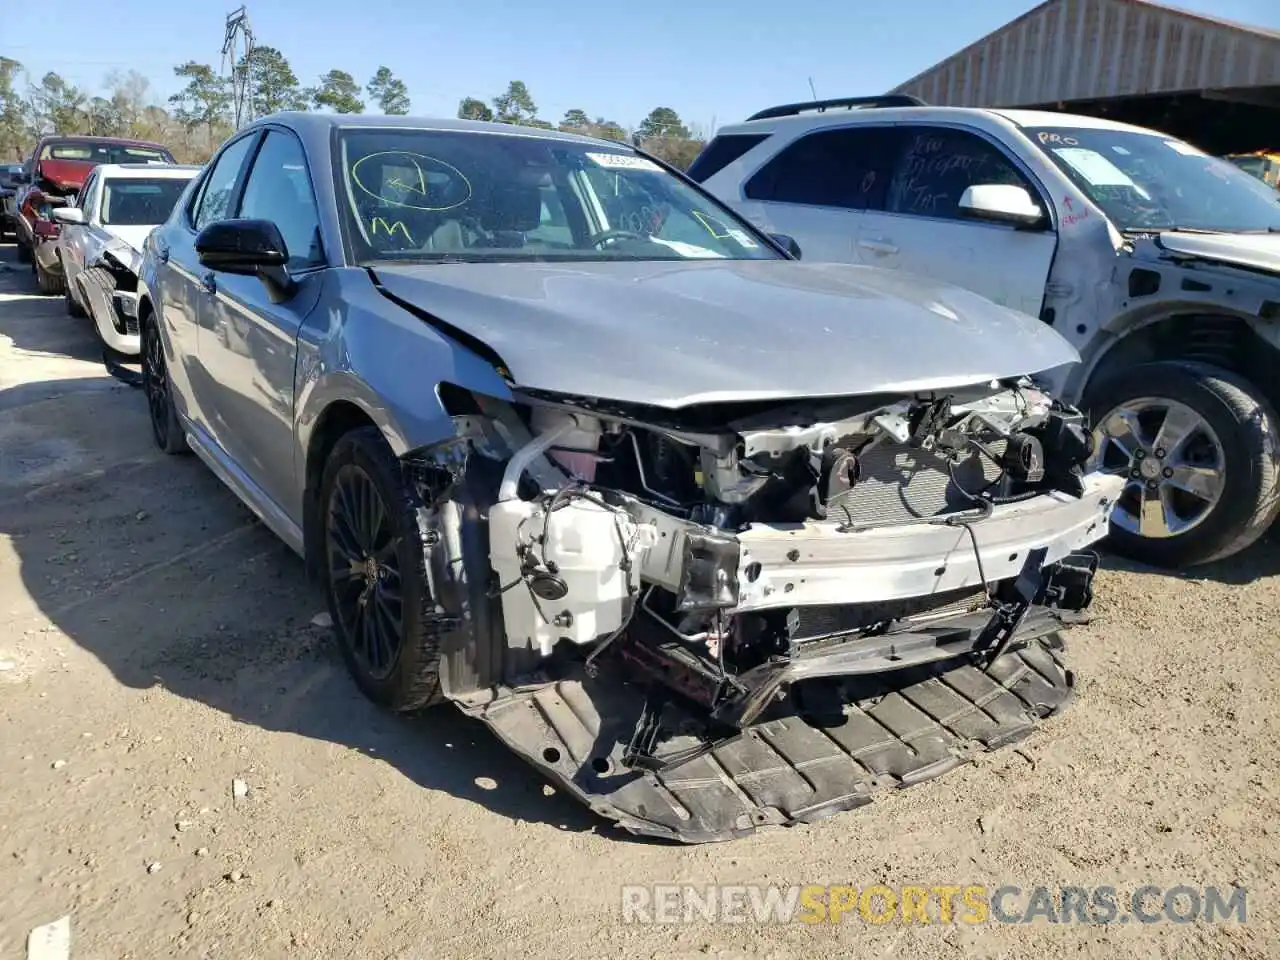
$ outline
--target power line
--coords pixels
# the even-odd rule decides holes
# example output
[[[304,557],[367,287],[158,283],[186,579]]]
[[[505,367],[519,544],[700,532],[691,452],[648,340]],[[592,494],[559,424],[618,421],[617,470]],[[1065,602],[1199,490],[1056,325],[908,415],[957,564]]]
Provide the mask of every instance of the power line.
[[[232,92],[234,127],[238,129],[252,119],[253,107],[252,72],[250,68],[250,58],[255,45],[246,7],[242,6],[227,15],[222,53],[221,73],[230,79]]]

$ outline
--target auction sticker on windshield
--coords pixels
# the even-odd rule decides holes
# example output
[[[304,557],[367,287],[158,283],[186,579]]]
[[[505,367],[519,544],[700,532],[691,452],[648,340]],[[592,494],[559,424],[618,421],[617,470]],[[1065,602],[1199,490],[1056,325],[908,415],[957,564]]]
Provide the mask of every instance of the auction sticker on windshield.
[[[588,152],[584,155],[598,165],[607,169],[657,171],[661,169],[656,163],[645,158],[627,154],[612,153]]]
[[[1134,181],[1119,168],[1104,156],[1092,150],[1076,147],[1054,149],[1055,153],[1093,186],[1107,186],[1136,187]]]

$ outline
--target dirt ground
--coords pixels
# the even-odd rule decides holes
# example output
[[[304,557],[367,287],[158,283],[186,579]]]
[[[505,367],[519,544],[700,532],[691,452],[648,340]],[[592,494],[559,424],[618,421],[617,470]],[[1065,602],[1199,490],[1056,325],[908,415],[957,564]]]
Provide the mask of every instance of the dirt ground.
[[[300,566],[194,458],[163,458],[152,449],[142,395],[105,375],[87,322],[67,317],[60,299],[35,297],[30,275],[1,247],[0,315],[0,960],[23,957],[29,929],[70,914],[75,958],[229,957],[414,958],[445,957],[882,957],[1263,957],[1280,951],[1276,878],[1280,876],[1279,633],[1280,544],[1274,536],[1243,556],[1185,578],[1107,565],[1098,582],[1097,621],[1071,634],[1068,655],[1080,681],[1076,704],[1024,742],[939,779],[813,826],[766,832],[729,844],[687,848],[632,840],[549,788],[480,726],[447,707],[410,720],[381,713],[357,695],[316,616],[324,604]],[[1246,923],[871,925],[854,915],[841,924],[623,924],[622,884],[732,884],[1115,885],[1242,885],[1249,891]]]

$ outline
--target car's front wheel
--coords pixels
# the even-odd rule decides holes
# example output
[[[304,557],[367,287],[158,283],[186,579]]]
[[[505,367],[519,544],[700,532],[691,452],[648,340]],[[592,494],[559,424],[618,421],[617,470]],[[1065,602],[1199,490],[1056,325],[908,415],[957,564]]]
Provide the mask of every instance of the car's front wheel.
[[[327,458],[320,489],[323,554],[321,565],[331,618],[346,663],[360,689],[373,701],[400,712],[431,705],[441,698],[439,679],[440,652],[422,539],[417,520],[422,501],[378,429],[366,426],[347,433],[336,444]]]
[[[172,384],[169,374],[163,344],[155,316],[144,317],[142,326],[141,375],[143,390],[146,397],[154,440],[159,448],[167,454],[181,454],[189,450],[172,394]]]
[[[1094,463],[1100,470],[1123,474],[1128,481],[1113,513],[1108,545],[1120,554],[1158,567],[1181,568],[1224,558],[1246,548],[1267,530],[1280,510],[1280,442],[1275,411],[1254,385],[1233,373],[1205,364],[1186,362],[1158,362],[1129,368],[1091,389],[1084,402],[1094,428]]]

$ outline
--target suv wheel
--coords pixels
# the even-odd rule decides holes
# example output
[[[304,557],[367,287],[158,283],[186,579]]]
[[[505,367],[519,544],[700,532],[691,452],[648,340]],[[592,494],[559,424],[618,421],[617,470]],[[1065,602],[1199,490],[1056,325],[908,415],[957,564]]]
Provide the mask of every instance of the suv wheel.
[[[1129,479],[1112,516],[1108,546],[1121,555],[1159,567],[1180,568],[1225,558],[1249,546],[1270,526],[1280,509],[1280,442],[1275,411],[1254,385],[1231,372],[1202,363],[1160,362],[1131,367],[1088,390],[1084,404],[1094,428],[1094,465],[1105,472],[1122,473]]]

